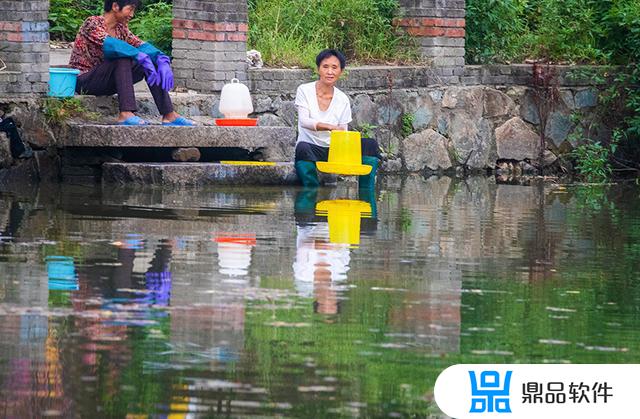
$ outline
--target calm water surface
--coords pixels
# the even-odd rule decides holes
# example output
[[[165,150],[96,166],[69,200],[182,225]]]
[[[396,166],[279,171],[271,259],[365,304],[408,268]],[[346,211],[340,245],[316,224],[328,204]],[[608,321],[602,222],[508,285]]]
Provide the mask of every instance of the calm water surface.
[[[343,187],[315,192],[298,189],[212,189],[192,191],[69,187],[0,192],[0,417],[145,417],[275,416],[294,417],[360,416],[373,417],[440,416],[432,395],[436,377],[445,367],[458,363],[608,363],[640,363],[640,188],[636,186],[529,186],[497,185],[490,179],[413,178],[386,182],[374,197],[360,195],[361,204],[334,200],[359,198],[357,189]]]

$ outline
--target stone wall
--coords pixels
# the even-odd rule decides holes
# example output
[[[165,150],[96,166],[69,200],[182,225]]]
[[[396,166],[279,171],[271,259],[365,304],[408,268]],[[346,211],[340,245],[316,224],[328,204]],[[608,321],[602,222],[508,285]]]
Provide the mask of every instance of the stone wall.
[[[339,86],[350,96],[354,118],[350,128],[372,133],[383,148],[388,159],[385,168],[389,171],[421,171],[434,172],[451,171],[462,168],[478,171],[497,169],[502,161],[526,162],[520,166],[526,170],[538,158],[540,121],[531,85],[533,65],[495,65],[491,66],[467,66],[459,84],[449,85],[441,81],[428,67],[367,67],[350,69]],[[591,79],[577,78],[571,75],[597,69],[593,67],[552,66],[551,71],[556,73],[560,99],[549,116],[546,128],[548,164],[555,161],[555,156],[571,150],[576,143],[571,135],[577,128],[572,114],[578,112],[589,118],[598,103],[598,92]],[[249,71],[249,81],[254,101],[255,115],[262,125],[281,125],[296,126],[296,116],[293,102],[296,86],[313,79],[312,71],[305,70],[282,70],[262,69]]]
[[[523,86],[496,87],[480,86],[444,86],[430,88],[396,89],[390,92],[348,91],[352,104],[353,121],[349,128],[370,133],[378,140],[388,160],[385,167],[388,171],[431,172],[453,171],[463,166],[473,171],[494,170],[501,160],[533,162],[538,158],[540,121],[532,90]],[[562,87],[560,91],[561,100],[550,115],[546,129],[547,147],[555,156],[572,149],[575,143],[570,134],[577,128],[571,114],[578,111],[589,115],[597,104],[598,91],[588,87]],[[296,117],[292,94],[257,93],[253,95],[256,114],[260,125],[281,125],[296,126]]]
[[[465,66],[461,75],[456,83],[451,83],[451,79],[440,76],[438,70],[427,66],[382,66],[348,67],[337,85],[346,91],[357,90],[382,90],[406,88],[414,88],[453,85],[473,86],[477,85],[498,86],[526,86],[531,84],[533,73],[533,64],[514,64],[512,65],[472,65]],[[297,86],[312,80],[316,77],[312,70],[302,69],[281,69],[264,68],[260,69],[248,69],[248,86],[252,92],[294,92]],[[556,74],[558,86],[564,87],[590,86],[594,81],[589,78],[573,76],[576,74],[597,71],[606,67],[588,66],[555,65],[550,67]]]
[[[49,70],[49,27],[48,22],[49,0],[34,0],[30,1],[14,0],[0,0],[0,57],[5,63],[7,68],[0,72],[0,94],[41,94],[46,92],[48,88]]]
[[[205,93],[220,91],[225,82],[237,77],[241,81],[246,81],[246,44],[248,27],[247,22],[247,2],[243,0],[173,0],[173,64],[176,85]]]
[[[369,66],[365,67],[348,67],[337,86],[346,91],[353,90],[387,90],[391,88],[414,88],[442,84],[442,80],[437,75],[432,68],[424,66]],[[312,70],[268,69],[249,69],[248,74],[249,89],[254,92],[284,92],[295,91],[300,84],[308,82],[317,78]]]
[[[383,148],[386,159],[383,169],[389,172],[448,172],[465,169],[474,171],[501,170],[505,162],[528,170],[538,157],[540,118],[530,83],[531,66],[469,66],[471,80],[486,84],[458,85],[431,84],[427,69],[418,67],[396,68],[389,67],[353,68],[340,85],[351,100],[353,115],[352,129],[363,131],[375,137]],[[576,120],[573,114],[579,112],[587,122],[597,108],[599,91],[590,80],[571,77],[568,70],[576,70],[581,73],[597,70],[592,67],[556,67],[560,99],[550,114],[545,130],[548,162],[554,162],[556,156],[572,149],[576,140],[570,135],[576,131]],[[308,70],[263,70],[248,71],[255,113],[251,116],[259,118],[259,126],[296,126],[296,111],[293,104],[296,86],[313,79]],[[66,135],[62,132],[52,133],[41,112],[42,105],[36,100],[19,103],[12,99],[0,100],[0,109],[8,110],[21,127],[23,138],[37,150],[43,150],[57,146],[56,135]],[[183,115],[211,124],[214,118],[221,117],[218,111],[219,94],[171,93],[175,109]],[[88,109],[103,114],[107,120],[117,114],[117,101],[115,97],[100,97],[86,96],[80,98]],[[138,108],[142,116],[151,120],[159,117],[151,95],[138,95]],[[597,138],[606,138],[610,133],[602,131]],[[293,159],[293,148],[289,154]]]

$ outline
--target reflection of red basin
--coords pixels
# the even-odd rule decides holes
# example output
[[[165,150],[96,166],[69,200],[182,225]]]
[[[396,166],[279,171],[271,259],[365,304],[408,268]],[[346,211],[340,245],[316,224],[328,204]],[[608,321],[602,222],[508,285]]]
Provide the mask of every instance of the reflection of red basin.
[[[232,118],[220,118],[215,120],[216,125],[221,126],[257,126],[258,118],[240,118],[236,119]]]
[[[214,242],[221,243],[231,243],[242,244],[246,245],[255,246],[257,243],[255,236],[225,236],[223,237],[217,237],[213,239]]]

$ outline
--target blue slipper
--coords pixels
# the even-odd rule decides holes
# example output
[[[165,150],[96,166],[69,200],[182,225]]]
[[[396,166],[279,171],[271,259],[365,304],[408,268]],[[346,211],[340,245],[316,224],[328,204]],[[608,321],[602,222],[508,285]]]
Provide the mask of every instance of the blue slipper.
[[[130,117],[123,121],[117,123],[118,125],[131,126],[140,126],[149,125],[149,123],[141,118],[135,115]]]
[[[194,122],[181,116],[172,121],[173,122],[163,122],[162,125],[165,126],[195,126]]]

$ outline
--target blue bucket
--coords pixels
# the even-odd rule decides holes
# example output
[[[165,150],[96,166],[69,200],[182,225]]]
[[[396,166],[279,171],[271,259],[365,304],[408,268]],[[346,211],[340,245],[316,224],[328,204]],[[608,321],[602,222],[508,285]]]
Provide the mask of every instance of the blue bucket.
[[[50,68],[49,90],[48,95],[54,97],[74,97],[75,92],[77,77],[80,72],[79,70],[71,68],[64,68]]]

